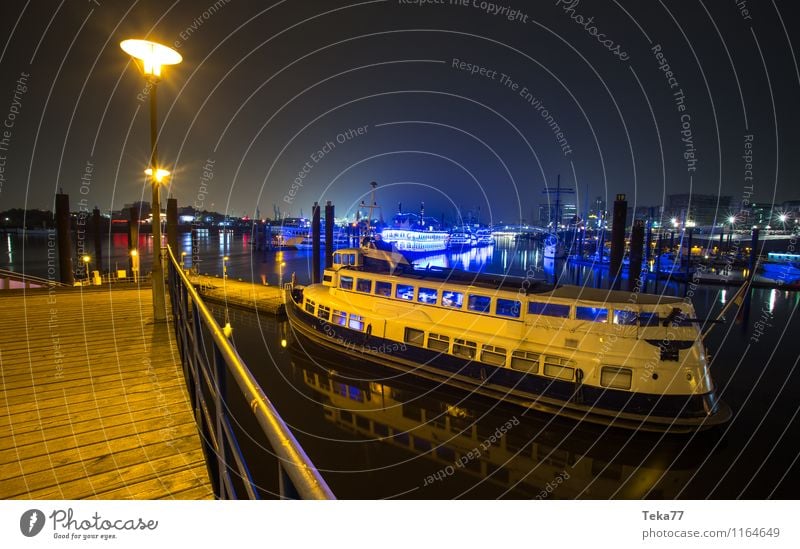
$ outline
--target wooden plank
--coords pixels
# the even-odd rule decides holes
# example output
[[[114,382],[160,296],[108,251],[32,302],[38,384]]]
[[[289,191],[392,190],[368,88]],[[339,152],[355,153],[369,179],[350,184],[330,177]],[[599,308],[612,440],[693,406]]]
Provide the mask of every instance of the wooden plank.
[[[186,390],[172,324],[150,325],[150,291],[136,288],[99,292],[94,291],[30,292],[23,296],[0,297],[4,313],[0,329],[0,479],[0,497],[44,498],[125,497],[156,498],[185,497],[213,497],[201,444]],[[57,376],[53,337],[57,338],[62,375]]]

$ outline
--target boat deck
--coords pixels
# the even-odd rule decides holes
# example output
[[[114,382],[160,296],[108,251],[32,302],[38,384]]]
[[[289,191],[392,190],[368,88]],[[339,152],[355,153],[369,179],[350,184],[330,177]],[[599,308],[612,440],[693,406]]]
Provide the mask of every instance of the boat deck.
[[[69,289],[5,292],[0,301],[3,310],[0,331],[0,498],[49,499],[160,499],[209,499],[214,497],[199,436],[188,397],[171,323],[153,325],[150,289]]]

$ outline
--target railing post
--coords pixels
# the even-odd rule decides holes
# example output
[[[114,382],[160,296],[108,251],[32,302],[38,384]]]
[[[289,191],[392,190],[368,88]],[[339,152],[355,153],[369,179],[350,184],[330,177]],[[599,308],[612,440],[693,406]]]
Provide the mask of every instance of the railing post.
[[[278,476],[279,494],[281,499],[300,499],[300,496],[290,477],[288,475],[279,458],[278,459]]]
[[[213,369],[216,397],[215,403],[216,419],[216,428],[217,452],[218,474],[220,490],[220,497],[223,499],[229,499],[231,495],[228,491],[226,486],[225,477],[227,473],[227,443],[224,430],[225,398],[225,374],[224,361],[221,353],[216,343],[213,343],[214,348],[213,353]]]

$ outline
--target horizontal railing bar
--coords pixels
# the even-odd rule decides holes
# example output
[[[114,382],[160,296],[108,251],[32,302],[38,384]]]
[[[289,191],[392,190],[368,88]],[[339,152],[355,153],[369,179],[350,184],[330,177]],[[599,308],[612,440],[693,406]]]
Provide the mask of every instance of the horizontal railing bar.
[[[335,499],[334,495],[320,474],[293,435],[221,329],[176,259],[169,245],[167,249],[173,271],[178,275],[199,315],[206,325],[224,361],[250,407],[276,455],[281,462],[300,496],[305,499]]]

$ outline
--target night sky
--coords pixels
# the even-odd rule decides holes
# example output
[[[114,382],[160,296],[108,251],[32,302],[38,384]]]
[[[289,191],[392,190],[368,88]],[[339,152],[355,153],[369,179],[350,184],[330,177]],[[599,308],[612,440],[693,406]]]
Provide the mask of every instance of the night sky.
[[[273,205],[288,215],[309,214],[314,201],[332,200],[341,216],[365,198],[372,180],[380,184],[378,200],[387,218],[399,207],[415,211],[424,200],[427,214],[455,221],[456,209],[480,211],[483,223],[532,221],[546,184],[577,188],[581,211],[587,196],[612,201],[617,193],[627,193],[630,205],[659,206],[670,193],[730,194],[737,203],[753,184],[753,199],[770,203],[798,198],[800,90],[797,24],[789,1],[561,1],[462,0],[288,1],[39,1],[5,0],[0,4],[3,43],[0,120],[0,209],[15,207],[51,209],[59,187],[69,194],[73,208],[82,197],[106,212],[150,195],[143,173],[149,154],[148,106],[141,71],[118,46],[124,38],[146,38],[176,47],[185,61],[165,70],[159,91],[160,163],[175,173],[169,190],[179,203],[236,215],[273,216]],[[746,179],[745,142],[752,144],[752,180]]]

